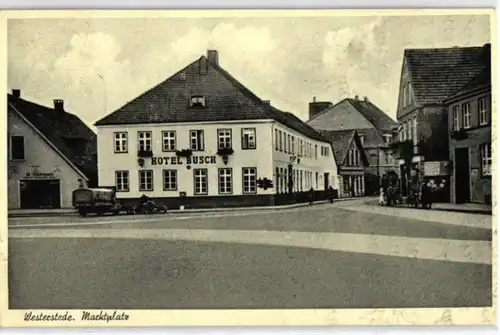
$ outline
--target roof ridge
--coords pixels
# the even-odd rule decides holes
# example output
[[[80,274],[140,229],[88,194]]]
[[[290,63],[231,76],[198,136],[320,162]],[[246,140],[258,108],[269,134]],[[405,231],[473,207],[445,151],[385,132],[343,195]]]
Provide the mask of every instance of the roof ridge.
[[[432,47],[424,48],[406,48],[403,50],[408,51],[426,51],[435,50],[442,51],[447,50],[466,49],[477,49],[484,48],[484,45],[480,46],[455,46],[451,47],[431,48]]]

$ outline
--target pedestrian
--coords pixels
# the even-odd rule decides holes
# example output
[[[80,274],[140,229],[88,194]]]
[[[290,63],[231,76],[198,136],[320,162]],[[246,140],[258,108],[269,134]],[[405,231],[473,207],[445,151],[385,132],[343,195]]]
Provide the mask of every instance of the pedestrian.
[[[329,201],[332,205],[333,202],[334,196],[334,190],[331,185],[327,191],[327,197]]]
[[[379,202],[378,200],[379,205],[384,206],[387,204],[386,193],[385,195],[384,189],[382,186],[380,189]]]
[[[314,190],[311,186],[311,188],[308,193],[309,206],[310,205],[312,205],[314,201]]]

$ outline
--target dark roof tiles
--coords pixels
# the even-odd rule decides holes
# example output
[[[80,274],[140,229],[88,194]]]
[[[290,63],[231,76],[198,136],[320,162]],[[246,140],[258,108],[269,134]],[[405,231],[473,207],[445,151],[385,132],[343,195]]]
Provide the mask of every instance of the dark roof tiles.
[[[168,123],[217,121],[253,120],[272,119],[308,137],[321,141],[326,141],[318,132],[292,114],[278,110],[259,98],[252,92],[221,67],[202,56],[202,57],[167,79],[112,113],[103,118],[95,123],[96,126],[154,123]],[[189,99],[193,92],[201,92],[206,98],[206,108],[190,108]],[[207,64],[207,75],[200,75],[200,66]]]
[[[8,97],[8,107],[17,111],[35,127],[72,163],[88,178],[96,182],[97,170],[97,138],[95,133],[82,121],[77,116],[63,111],[59,111],[19,98],[15,98],[9,94]]]

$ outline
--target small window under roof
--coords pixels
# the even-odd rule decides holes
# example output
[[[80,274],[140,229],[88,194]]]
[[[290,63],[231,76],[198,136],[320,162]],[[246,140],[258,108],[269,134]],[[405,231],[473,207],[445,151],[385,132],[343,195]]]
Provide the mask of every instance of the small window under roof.
[[[191,108],[204,107],[206,106],[206,102],[205,97],[200,95],[195,95],[197,96],[192,96],[190,100],[190,106]]]

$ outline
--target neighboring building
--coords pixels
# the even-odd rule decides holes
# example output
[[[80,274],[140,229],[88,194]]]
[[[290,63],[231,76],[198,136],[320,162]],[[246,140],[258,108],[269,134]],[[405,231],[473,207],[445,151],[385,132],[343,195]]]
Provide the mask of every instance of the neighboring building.
[[[490,44],[480,47],[461,47],[430,49],[407,49],[404,53],[400,83],[397,113],[397,117],[399,125],[398,134],[398,142],[409,141],[413,143],[412,163],[410,167],[403,159],[399,161],[402,180],[402,193],[407,194],[407,180],[411,173],[419,173],[421,178],[443,180],[446,188],[440,201],[449,201],[449,157],[448,108],[444,101],[455,93],[483,70],[485,65],[481,63],[482,54],[490,52]]]
[[[79,187],[97,186],[97,137],[77,116],[64,111],[64,105],[62,100],[54,100],[54,108],[45,107],[22,99],[20,90],[13,90],[12,94],[8,94],[8,140],[9,144],[8,163],[8,209],[72,208],[72,192]]]
[[[363,196],[366,194],[365,187],[365,170],[369,165],[369,163],[362,145],[360,138],[355,130],[342,130],[338,131],[321,131],[321,134],[332,143],[339,167],[339,197],[350,197]]]
[[[491,73],[490,54],[483,60],[487,67],[458,92],[444,102],[448,105],[449,143],[450,147],[449,154],[453,169],[451,176],[451,202],[456,203],[474,202],[491,204],[492,198],[492,130],[491,125],[492,121],[491,84]]]
[[[116,186],[118,198],[123,202],[135,202],[144,194],[164,202],[171,208],[180,206],[201,207],[268,205],[279,203],[283,200],[279,193],[294,194],[312,189],[323,193],[330,185],[338,190],[337,167],[331,144],[312,128],[290,113],[280,111],[256,96],[227,72],[219,66],[218,52],[209,49],[207,57],[203,56],[169,78],[96,123],[98,129],[99,181],[100,186]],[[272,188],[259,188],[259,180],[269,179],[274,184]]]
[[[399,168],[396,161],[393,157],[389,145],[392,140],[393,130],[398,124],[384,112],[372,103],[366,97],[362,100],[356,96],[354,99],[348,98],[341,101],[334,105],[327,102],[316,102],[315,99],[309,105],[309,116],[308,125],[318,130],[356,130],[366,154],[369,164],[366,170],[366,194],[371,195],[378,192],[381,178],[389,172],[399,173]]]

